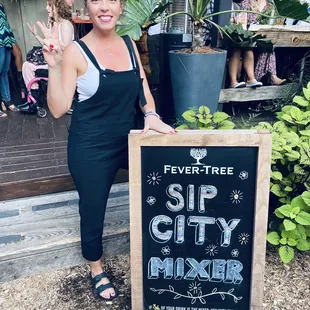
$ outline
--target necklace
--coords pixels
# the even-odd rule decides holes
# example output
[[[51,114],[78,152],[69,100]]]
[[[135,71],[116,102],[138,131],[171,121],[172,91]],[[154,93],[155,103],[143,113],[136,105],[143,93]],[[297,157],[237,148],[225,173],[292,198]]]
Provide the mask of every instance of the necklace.
[[[114,54],[113,53],[109,53],[108,50],[111,49],[111,46],[107,46],[106,48],[102,50],[102,53],[105,55],[110,56],[114,56]]]

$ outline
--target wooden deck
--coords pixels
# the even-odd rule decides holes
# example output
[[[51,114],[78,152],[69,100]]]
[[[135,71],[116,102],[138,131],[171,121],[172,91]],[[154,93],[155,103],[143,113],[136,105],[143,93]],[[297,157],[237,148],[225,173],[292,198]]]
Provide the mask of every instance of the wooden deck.
[[[58,192],[74,189],[73,183],[67,167],[67,144],[68,130],[72,116],[66,115],[59,119],[53,118],[50,114],[45,118],[39,118],[35,115],[26,114],[17,112],[8,112],[8,117],[0,120],[0,201],[4,200]],[[124,170],[120,170],[114,182],[124,182],[128,181],[128,173]]]

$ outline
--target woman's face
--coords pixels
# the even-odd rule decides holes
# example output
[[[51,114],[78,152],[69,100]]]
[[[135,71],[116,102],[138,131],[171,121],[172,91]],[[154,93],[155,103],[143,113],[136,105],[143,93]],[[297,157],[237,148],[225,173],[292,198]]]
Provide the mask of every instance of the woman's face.
[[[99,28],[103,30],[111,30],[115,27],[120,15],[122,11],[123,5],[121,0],[87,0],[87,10],[90,17],[95,25]]]
[[[46,9],[47,12],[49,17],[51,17],[49,18],[53,17],[53,10],[51,4],[48,3],[50,2],[47,2]]]
[[[67,4],[68,4],[71,9],[73,5],[75,1],[76,0],[65,0]]]

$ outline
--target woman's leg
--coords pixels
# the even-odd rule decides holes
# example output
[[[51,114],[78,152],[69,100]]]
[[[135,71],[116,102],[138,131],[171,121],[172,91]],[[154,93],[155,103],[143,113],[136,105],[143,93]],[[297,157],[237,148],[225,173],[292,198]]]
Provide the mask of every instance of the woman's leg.
[[[48,65],[35,65],[27,61],[23,63],[22,70],[23,78],[26,86],[28,86],[29,82],[33,79],[35,78],[35,71],[38,69],[48,69]],[[33,83],[31,87],[31,89],[38,89],[39,87],[38,83]]]
[[[241,50],[239,49],[234,49],[231,54],[229,61],[228,68],[230,79],[230,83],[231,87],[233,87],[238,83],[237,79],[240,61],[241,54]]]
[[[93,277],[102,273],[103,269],[101,258],[102,256],[102,237],[107,201],[112,184],[118,169],[123,161],[124,155],[116,156],[105,162],[95,161],[80,162],[70,158],[69,153],[69,167],[77,189],[80,198],[79,209],[81,220],[80,224],[82,252],[84,258],[90,262],[91,272]],[[101,295],[108,299],[116,295],[113,288],[102,291]],[[97,286],[109,283],[108,278],[103,278]]]
[[[254,69],[254,54],[252,50],[246,50],[244,53],[244,57],[243,64],[247,77],[248,82],[250,83],[254,81],[255,80]]]
[[[271,79],[273,84],[278,85],[284,84],[283,83],[287,80],[278,78],[276,70],[276,58],[275,53],[263,53],[258,56],[258,58],[255,70],[255,75],[259,81],[260,80],[261,80],[263,76],[269,72],[271,75]]]
[[[11,58],[11,49],[9,48],[0,48],[1,49],[1,53],[0,70],[0,83],[1,97],[3,101],[9,102],[11,101],[11,97],[9,85],[8,74]]]

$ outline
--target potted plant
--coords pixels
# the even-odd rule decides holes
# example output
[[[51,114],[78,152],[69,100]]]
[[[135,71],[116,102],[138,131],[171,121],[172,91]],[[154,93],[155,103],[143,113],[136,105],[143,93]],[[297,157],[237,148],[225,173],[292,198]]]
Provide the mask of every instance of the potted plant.
[[[169,5],[173,3],[173,0],[127,0],[120,21],[119,25],[117,27],[117,33],[120,35],[129,35],[132,39],[136,41],[140,56],[143,67],[148,76],[151,72],[149,64],[149,59],[147,43],[147,31],[149,28],[157,23],[156,21],[165,11]]]
[[[237,43],[227,31],[212,21],[212,17],[222,14],[230,14],[233,12],[242,12],[253,13],[265,16],[264,14],[246,10],[231,10],[208,14],[207,13],[211,0],[188,0],[189,8],[189,12],[177,12],[170,15],[165,18],[180,14],[184,14],[188,15],[192,32],[192,47],[189,49],[185,49],[178,51],[171,51],[169,56],[174,100],[174,108],[176,112],[176,117],[180,118],[184,111],[191,107],[203,104],[210,108],[211,114],[217,110],[219,96],[224,76],[227,51],[206,47],[204,38],[203,27],[206,24],[211,24],[219,30],[220,34],[223,33],[232,40]],[[274,4],[276,12],[273,18],[285,17],[303,20],[309,18],[308,9],[308,4],[302,4],[297,0],[274,0]]]

